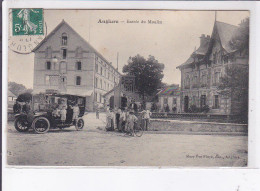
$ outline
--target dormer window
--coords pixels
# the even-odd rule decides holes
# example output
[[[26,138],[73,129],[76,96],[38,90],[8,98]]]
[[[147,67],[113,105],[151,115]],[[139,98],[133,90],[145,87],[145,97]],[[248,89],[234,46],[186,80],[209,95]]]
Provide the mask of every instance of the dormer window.
[[[62,44],[63,46],[67,45],[67,42],[68,38],[66,33],[63,33],[62,36]]]

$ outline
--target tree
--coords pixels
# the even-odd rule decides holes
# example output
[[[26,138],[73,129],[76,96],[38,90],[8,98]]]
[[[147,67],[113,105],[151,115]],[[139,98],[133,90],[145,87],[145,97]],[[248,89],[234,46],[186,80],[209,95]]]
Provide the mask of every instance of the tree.
[[[27,89],[24,85],[16,83],[17,82],[8,82],[8,89],[12,92],[17,96],[22,93],[27,93],[25,92],[31,93],[32,91],[32,89]]]
[[[224,76],[220,78],[220,82],[218,86],[218,93],[224,97],[230,97],[238,104],[240,104],[240,109],[239,114],[242,116],[243,120],[247,120],[248,114],[248,90],[249,76],[248,65],[241,65],[231,64],[225,67],[225,74]]]
[[[142,97],[144,101],[144,99],[146,95],[150,96],[156,93],[161,86],[162,82],[163,74],[164,64],[158,62],[155,58],[155,57],[150,55],[147,59],[139,55],[134,56],[136,57],[130,57],[128,63],[128,64],[123,67],[123,73],[125,73],[129,75],[134,75],[135,77],[135,86],[139,93]]]
[[[232,38],[230,42],[229,42],[233,50],[244,51],[248,56],[249,50],[249,18],[245,18],[240,24],[238,28],[235,32],[235,34],[233,38]]]

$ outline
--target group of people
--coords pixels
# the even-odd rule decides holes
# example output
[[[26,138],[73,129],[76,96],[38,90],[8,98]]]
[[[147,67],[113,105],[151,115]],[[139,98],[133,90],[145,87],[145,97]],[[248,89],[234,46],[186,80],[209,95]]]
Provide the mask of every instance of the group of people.
[[[54,117],[59,117],[61,118],[61,122],[64,123],[65,123],[67,116],[67,111],[68,107],[65,100],[63,99],[62,98],[60,104],[57,105],[55,109],[54,109],[52,113]],[[77,103],[74,104],[69,105],[69,107],[73,110],[72,121],[76,122],[78,118],[80,111],[79,107]]]
[[[54,104],[52,108],[53,108],[52,115],[55,117],[60,117],[62,123],[65,123],[67,118],[67,113],[68,107],[66,101],[66,100],[61,98],[60,103],[58,104]],[[13,110],[16,115],[16,113],[20,113],[22,112],[28,114],[32,111],[30,101],[24,101],[26,102],[22,105],[17,100],[13,107]],[[79,107],[77,103],[73,103],[75,104],[69,104],[70,109],[72,109],[73,110],[72,119],[73,122],[76,122],[79,116],[80,112],[80,111]]]
[[[29,113],[30,109],[31,111],[30,101],[28,100],[27,102],[26,100],[24,104],[20,104],[17,100],[13,106],[13,110],[14,114],[21,113],[19,112]]]
[[[126,109],[122,108],[117,109],[115,108],[114,110],[110,108],[107,112],[106,115],[106,130],[109,131],[113,131],[116,129],[120,132],[126,132],[130,134],[132,134],[134,127],[137,123],[138,119],[135,114],[134,110],[130,108],[131,109]],[[144,129],[144,130],[148,130],[149,126],[151,113],[150,110],[143,110],[141,113],[141,124]]]

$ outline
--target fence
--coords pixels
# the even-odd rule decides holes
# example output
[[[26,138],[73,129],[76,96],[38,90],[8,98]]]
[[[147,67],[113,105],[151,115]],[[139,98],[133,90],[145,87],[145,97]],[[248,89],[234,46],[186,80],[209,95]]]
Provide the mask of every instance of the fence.
[[[193,113],[152,113],[152,114],[151,118],[155,118],[177,119],[196,120],[212,121],[223,122],[223,121],[228,122],[240,122],[246,123],[248,122],[242,121],[241,121],[241,117],[238,115],[231,115],[219,114]]]

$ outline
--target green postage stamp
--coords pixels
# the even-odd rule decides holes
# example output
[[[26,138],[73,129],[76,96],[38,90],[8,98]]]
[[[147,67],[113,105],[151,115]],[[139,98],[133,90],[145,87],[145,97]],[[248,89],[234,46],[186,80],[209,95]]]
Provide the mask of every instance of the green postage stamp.
[[[43,21],[43,9],[12,9],[12,32],[13,36],[28,35],[44,35],[44,29],[43,31],[44,26]]]

